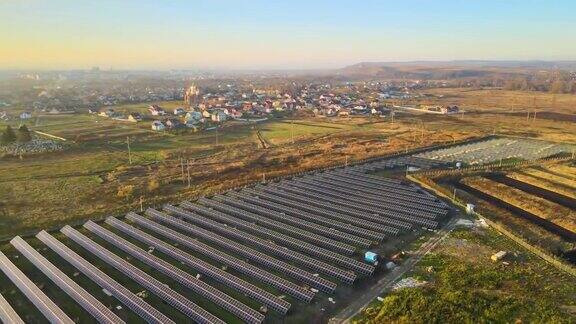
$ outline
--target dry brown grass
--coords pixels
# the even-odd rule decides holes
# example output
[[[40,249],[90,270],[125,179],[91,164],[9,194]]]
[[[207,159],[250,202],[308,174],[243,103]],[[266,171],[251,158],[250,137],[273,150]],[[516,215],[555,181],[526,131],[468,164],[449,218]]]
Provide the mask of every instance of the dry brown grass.
[[[470,177],[462,180],[462,182],[474,188],[491,195],[517,207],[521,208],[541,218],[545,219],[571,231],[576,232],[576,212],[572,210],[542,198],[534,196],[520,190],[485,178],[477,177]]]
[[[428,98],[421,100],[421,103],[428,104],[447,104],[458,105],[469,111],[498,112],[517,112],[526,114],[528,111],[533,112],[552,112],[571,115],[576,114],[576,95],[570,94],[554,94],[536,91],[514,91],[498,89],[480,89],[458,88],[443,88],[437,89],[426,90],[422,92],[444,96],[441,98]]]
[[[442,95],[442,97],[428,97],[415,100],[410,104],[449,105],[458,105],[465,111],[464,115],[452,116],[433,116],[423,117],[425,122],[430,121],[433,127],[488,134],[493,133],[504,135],[528,137],[558,142],[576,143],[576,95],[566,94],[554,94],[532,91],[511,91],[496,89],[443,88],[425,90],[421,92]],[[536,111],[536,119],[533,118]]]
[[[535,186],[541,187],[554,192],[576,199],[576,181],[568,178],[573,175],[576,176],[576,169],[567,165],[555,165],[542,168],[543,169],[533,168],[523,169],[522,171],[509,173],[508,176],[515,179],[528,183]],[[547,172],[547,170],[554,172],[554,173]]]

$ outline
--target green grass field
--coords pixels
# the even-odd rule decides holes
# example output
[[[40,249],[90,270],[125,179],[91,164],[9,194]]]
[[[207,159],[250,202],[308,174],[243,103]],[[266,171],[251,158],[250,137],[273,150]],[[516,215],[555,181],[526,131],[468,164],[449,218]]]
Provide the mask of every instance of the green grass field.
[[[351,323],[363,323],[370,324],[390,322],[409,323],[462,323],[507,322],[572,323],[576,315],[576,285],[570,275],[560,272],[537,257],[522,249],[510,240],[490,229],[462,229],[457,230],[404,277],[412,277],[428,283],[423,287],[399,289],[382,295],[383,301],[375,300],[353,319]],[[511,254],[503,260],[507,263],[490,261],[490,255],[501,250],[507,251]]]
[[[349,130],[355,127],[352,125],[341,124],[319,121],[311,121],[307,120],[301,121],[293,121],[285,120],[281,121],[275,121],[261,125],[261,131],[264,138],[274,145],[277,145],[293,141],[297,141],[308,137],[329,134]]]

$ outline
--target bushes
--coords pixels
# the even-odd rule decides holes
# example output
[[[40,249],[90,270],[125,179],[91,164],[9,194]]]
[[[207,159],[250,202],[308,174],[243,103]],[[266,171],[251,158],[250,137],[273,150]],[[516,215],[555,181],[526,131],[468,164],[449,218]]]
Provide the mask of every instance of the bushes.
[[[523,267],[503,266],[499,264],[476,264],[465,262],[451,257],[431,254],[421,261],[420,267],[425,268],[429,265],[434,265],[435,273],[431,279],[432,285],[422,288],[412,288],[402,289],[387,295],[380,304],[366,309],[358,323],[464,323],[493,322],[497,323],[512,322],[519,320],[523,322],[564,322],[568,320],[558,307],[558,301],[554,296],[537,292],[543,289],[540,281],[536,286],[526,285],[526,281],[536,283],[534,273]]]
[[[30,132],[26,125],[23,125],[19,127],[16,133],[16,141],[19,143],[26,143],[31,141],[32,139],[31,133]]]
[[[562,322],[563,316],[554,306],[542,301],[535,301],[501,294],[468,289],[459,291],[429,288],[422,289],[404,289],[386,297],[379,308],[371,310],[372,314],[368,319],[361,322],[370,323],[387,323],[391,322],[404,323],[468,323],[489,322],[504,323],[518,320],[530,322]]]
[[[11,126],[8,125],[5,129],[0,138],[0,144],[5,145],[11,144],[12,143],[16,141],[16,135],[14,131]]]
[[[32,136],[30,131],[25,124],[18,128],[16,132],[14,131],[12,127],[8,125],[4,130],[0,137],[0,145],[7,145],[11,144],[15,142],[22,143],[26,143],[32,141]]]
[[[134,186],[132,185],[122,185],[118,187],[117,195],[119,198],[123,198],[127,200],[131,198],[133,196],[134,192]]]
[[[148,192],[152,193],[156,191],[160,188],[160,183],[158,179],[154,178],[148,182],[147,187]]]

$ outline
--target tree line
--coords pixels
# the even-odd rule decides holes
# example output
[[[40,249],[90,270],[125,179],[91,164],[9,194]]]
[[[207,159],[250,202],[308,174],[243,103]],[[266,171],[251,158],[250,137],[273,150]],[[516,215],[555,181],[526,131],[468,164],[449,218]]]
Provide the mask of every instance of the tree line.
[[[542,71],[540,72],[514,73],[503,73],[505,72],[495,73],[490,75],[452,79],[448,79],[448,85],[454,87],[465,88],[470,87],[474,88],[489,87],[493,87],[502,88],[506,90],[535,91],[548,92],[558,94],[576,94],[576,72],[562,71]]]
[[[32,136],[30,131],[26,125],[21,125],[15,132],[12,127],[8,125],[4,130],[0,137],[0,145],[6,145],[11,144],[16,142],[19,143],[24,143],[28,142],[32,140]]]

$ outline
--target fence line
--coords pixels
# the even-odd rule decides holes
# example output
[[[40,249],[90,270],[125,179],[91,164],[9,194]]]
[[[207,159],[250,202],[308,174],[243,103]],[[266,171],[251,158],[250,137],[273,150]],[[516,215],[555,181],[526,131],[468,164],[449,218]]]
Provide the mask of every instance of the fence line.
[[[505,162],[501,163],[497,162],[488,165],[470,166],[459,169],[450,169],[414,171],[410,174],[436,177],[437,176],[461,175],[479,172],[492,172],[496,170],[507,170],[519,167],[524,167],[536,165],[541,165],[547,163],[554,163],[572,160],[572,157],[551,157],[536,160],[532,160],[512,162]]]
[[[553,255],[550,254],[531,244],[523,238],[513,233],[502,224],[491,220],[480,213],[474,212],[473,214],[480,219],[484,220],[487,224],[495,229],[499,232],[542,259],[558,269],[576,277],[576,267],[569,264]],[[465,203],[455,197],[451,197],[449,192],[445,189],[441,187],[431,179],[423,177],[420,175],[407,175],[408,179],[433,192],[437,195],[449,200],[455,205],[464,210],[466,209]]]

